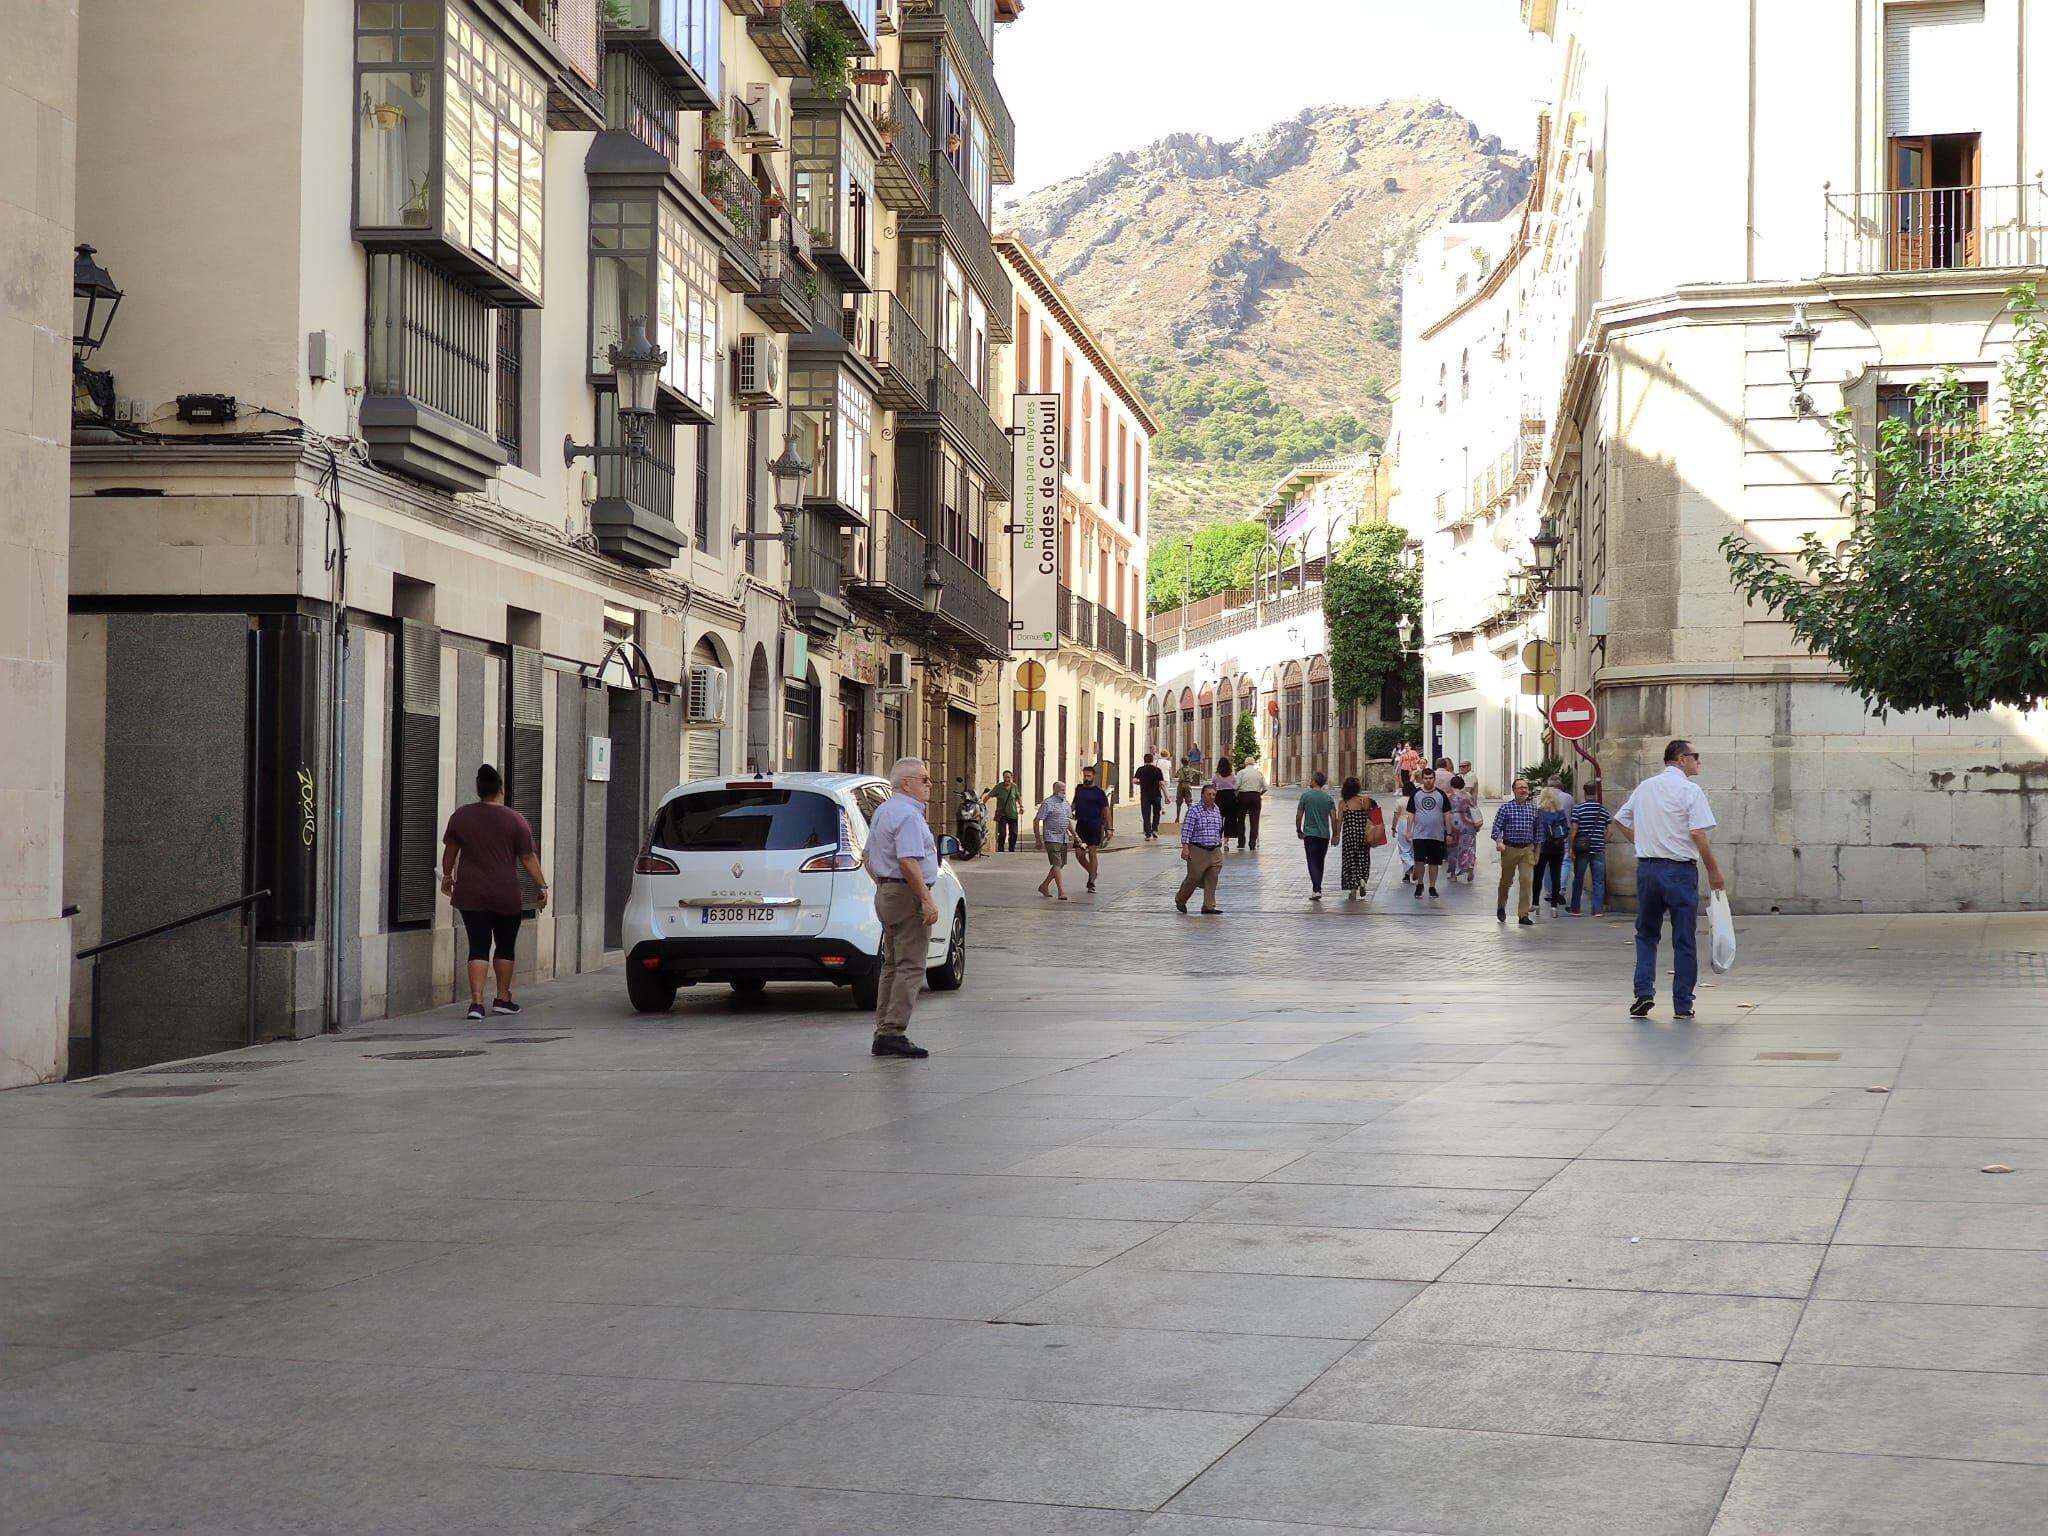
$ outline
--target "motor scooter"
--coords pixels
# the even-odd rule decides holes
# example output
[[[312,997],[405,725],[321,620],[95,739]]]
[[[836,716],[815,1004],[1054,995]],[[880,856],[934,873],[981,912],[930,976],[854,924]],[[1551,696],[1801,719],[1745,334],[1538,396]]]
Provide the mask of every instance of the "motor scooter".
[[[961,850],[959,857],[964,860],[970,860],[980,855],[986,846],[987,836],[987,822],[985,809],[981,797],[962,779],[956,778],[957,791],[956,834]]]

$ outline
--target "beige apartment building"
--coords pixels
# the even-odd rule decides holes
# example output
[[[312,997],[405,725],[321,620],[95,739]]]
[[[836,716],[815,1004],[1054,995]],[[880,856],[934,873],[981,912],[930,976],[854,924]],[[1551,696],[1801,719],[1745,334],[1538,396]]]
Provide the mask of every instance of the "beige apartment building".
[[[267,888],[250,921],[230,914],[105,962],[99,1038],[86,1038],[87,967],[73,977],[71,1068],[112,1068],[233,1044],[245,1027],[244,957],[254,942],[259,1028],[296,1034],[450,1001],[460,968],[451,911],[435,887],[440,828],[487,760],[536,829],[554,897],[521,946],[521,968],[542,978],[605,965],[653,802],[684,777],[814,768],[873,770],[917,749],[944,775],[982,750],[982,685],[1008,647],[1008,615],[992,559],[1011,485],[1011,447],[991,402],[1015,301],[988,229],[993,187],[1009,178],[1015,131],[993,77],[992,44],[1016,0],[605,0],[191,0],[172,7],[88,0],[81,6],[78,228],[126,294],[98,363],[112,382],[80,419],[72,452],[65,899],[78,905],[77,947]],[[633,358],[651,343],[665,359],[637,383]]]
[[[63,1072],[72,934],[64,915],[63,874],[66,524],[65,465],[69,446],[75,325],[61,281],[72,270],[77,23],[75,0],[19,0],[0,30],[0,141],[6,144],[5,170],[0,172],[0,219],[10,271],[0,290],[0,990],[0,1088],[51,1080]]]
[[[1063,403],[1057,651],[1018,652],[1004,669],[992,704],[1003,725],[999,768],[1015,771],[1029,806],[1041,802],[1057,779],[1073,788],[1083,765],[1103,767],[1109,790],[1125,802],[1136,800],[1130,774],[1155,743],[1143,735],[1151,660],[1144,585],[1148,559],[1150,442],[1159,425],[1139,392],[1034,252],[1016,236],[1004,235],[996,246],[1016,285],[1015,342],[1007,352],[1009,393],[1058,394]],[[1027,658],[1044,663],[1046,706],[1042,713],[1016,709],[1017,666]]]
[[[1531,310],[1528,392],[1494,390],[1499,405],[1465,425],[1478,456],[1539,423],[1535,473],[1515,491],[1514,531],[1530,538],[1525,562],[1554,561],[1539,623],[1560,649],[1560,686],[1592,693],[1601,718],[1590,748],[1615,798],[1658,767],[1666,738],[1686,735],[1700,746],[1737,909],[1817,912],[2020,908],[2048,904],[2048,797],[2039,792],[2048,716],[2001,709],[1963,719],[1868,712],[1837,671],[1734,589],[1718,544],[1732,530],[1780,552],[1841,525],[1836,461],[1819,417],[1847,407],[1867,441],[1915,382],[1952,367],[1998,411],[2010,285],[2038,280],[2048,252],[2048,203],[2037,169],[2048,131],[2048,99],[2030,63],[2048,29],[2044,0],[1819,0],[1769,7],[1717,0],[1688,17],[1685,70],[1671,69],[1668,17],[1625,0],[1522,0],[1525,23],[1553,42],[1557,83],[1544,121],[1538,187],[1507,241]],[[1523,365],[1521,317],[1502,332],[1503,368]],[[1810,377],[1801,379],[1800,315],[1815,329]],[[1433,544],[1431,602],[1450,597]],[[1404,397],[1434,387],[1404,364]]]

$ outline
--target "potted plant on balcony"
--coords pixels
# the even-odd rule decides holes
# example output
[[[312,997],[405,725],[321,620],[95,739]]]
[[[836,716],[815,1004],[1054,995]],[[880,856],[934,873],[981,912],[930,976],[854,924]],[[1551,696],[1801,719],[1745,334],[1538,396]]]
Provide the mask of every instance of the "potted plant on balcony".
[[[413,185],[411,195],[401,212],[402,223],[407,227],[422,228],[429,227],[431,220],[431,188],[430,177],[423,173]]]
[[[753,237],[754,232],[754,222],[750,211],[738,202],[724,208],[727,217],[736,233],[744,239]]]
[[[370,110],[376,125],[380,130],[391,131],[401,126],[404,120],[403,109],[399,103],[389,100],[376,102]]]
[[[852,83],[864,86],[886,86],[891,78],[889,71],[878,69],[860,69],[852,72]]]
[[[783,213],[786,205],[784,195],[779,189],[772,189],[763,194],[763,208],[765,213],[772,216]]]
[[[611,29],[624,29],[632,26],[632,15],[626,0],[603,0],[602,10],[604,24]]]
[[[813,225],[809,230],[810,243],[813,248],[821,246],[830,247],[834,245],[836,237],[832,229],[823,225]]]
[[[893,112],[883,108],[874,115],[873,122],[878,135],[885,149],[893,147],[897,124]]]
[[[703,146],[706,151],[716,153],[726,150],[728,123],[724,113],[714,110],[703,114]]]

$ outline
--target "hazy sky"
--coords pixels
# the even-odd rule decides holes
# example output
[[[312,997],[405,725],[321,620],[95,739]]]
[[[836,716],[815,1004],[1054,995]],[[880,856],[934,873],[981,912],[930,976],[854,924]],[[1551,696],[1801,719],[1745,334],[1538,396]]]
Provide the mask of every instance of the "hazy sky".
[[[1017,196],[1082,171],[1109,152],[1139,147],[1171,131],[1192,131],[1235,140],[1312,105],[1360,105],[1415,95],[1443,100],[1515,149],[1532,147],[1535,116],[1552,87],[1547,41],[1530,39],[1520,23],[1518,0],[1027,0],[1021,20],[998,30],[998,81],[1018,124]]]

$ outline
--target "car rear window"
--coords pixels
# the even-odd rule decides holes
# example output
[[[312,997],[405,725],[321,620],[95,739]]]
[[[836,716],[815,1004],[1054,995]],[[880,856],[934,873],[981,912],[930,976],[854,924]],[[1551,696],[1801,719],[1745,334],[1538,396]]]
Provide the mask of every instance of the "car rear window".
[[[658,813],[651,836],[652,843],[662,849],[680,852],[796,851],[836,845],[839,833],[839,805],[825,795],[804,791],[767,788],[706,790],[679,796],[665,804]]]

